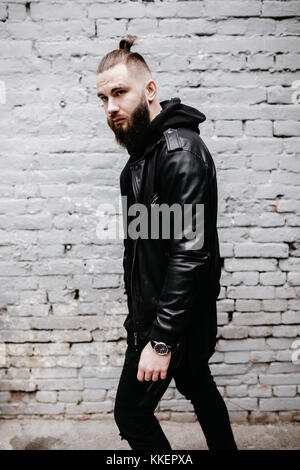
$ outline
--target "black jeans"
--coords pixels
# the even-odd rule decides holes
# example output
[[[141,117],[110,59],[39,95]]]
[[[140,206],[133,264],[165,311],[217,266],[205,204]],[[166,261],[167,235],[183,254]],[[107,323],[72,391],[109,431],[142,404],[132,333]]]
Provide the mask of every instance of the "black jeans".
[[[172,354],[166,379],[160,379],[156,381],[138,381],[137,376],[138,367],[141,351],[148,342],[147,338],[140,340],[137,347],[134,346],[129,333],[124,363],[117,391],[114,410],[114,418],[119,429],[121,438],[127,440],[132,450],[151,450],[168,451],[172,449],[154,413],[159,401],[167,389],[173,377],[177,389],[183,396],[191,402],[206,439],[208,450],[237,450],[237,448],[232,431],[226,405],[212,377],[208,363],[201,366],[197,377],[193,376],[189,368],[186,358],[186,348],[183,341]]]

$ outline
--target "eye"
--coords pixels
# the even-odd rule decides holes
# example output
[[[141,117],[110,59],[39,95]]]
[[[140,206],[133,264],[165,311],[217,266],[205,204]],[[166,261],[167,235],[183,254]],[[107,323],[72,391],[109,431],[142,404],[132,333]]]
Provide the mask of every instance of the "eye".
[[[118,90],[117,93],[121,93],[119,92],[124,93],[125,93],[125,90]]]

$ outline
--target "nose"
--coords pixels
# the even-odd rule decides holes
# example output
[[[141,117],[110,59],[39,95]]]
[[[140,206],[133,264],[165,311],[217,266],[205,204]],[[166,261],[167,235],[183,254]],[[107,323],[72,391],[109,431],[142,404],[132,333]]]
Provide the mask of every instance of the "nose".
[[[116,103],[112,98],[108,98],[107,108],[107,112],[109,115],[109,116],[113,113],[117,112],[119,109],[118,105]]]

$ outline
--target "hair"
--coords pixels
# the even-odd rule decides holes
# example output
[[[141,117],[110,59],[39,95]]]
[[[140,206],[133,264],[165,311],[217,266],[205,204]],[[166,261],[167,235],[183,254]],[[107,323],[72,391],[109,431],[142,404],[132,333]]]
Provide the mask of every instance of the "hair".
[[[131,48],[134,43],[136,39],[136,36],[128,35],[126,38],[122,38],[119,43],[119,49],[113,50],[105,55],[102,59],[99,65],[97,70],[97,74],[105,71],[111,68],[120,63],[124,63],[128,68],[133,67],[139,76],[140,75],[147,77],[152,77],[151,71],[147,64],[145,60],[139,53],[135,52],[131,52]]]

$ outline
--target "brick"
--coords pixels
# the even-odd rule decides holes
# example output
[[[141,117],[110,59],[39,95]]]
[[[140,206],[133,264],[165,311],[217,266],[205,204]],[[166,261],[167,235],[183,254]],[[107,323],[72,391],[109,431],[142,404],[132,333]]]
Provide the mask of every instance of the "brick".
[[[299,3],[296,1],[291,1],[287,2],[283,1],[265,1],[262,6],[261,16],[278,17],[283,17],[285,18],[289,16],[293,17],[299,15]]]
[[[165,19],[159,20],[157,31],[160,34],[167,35],[180,34],[183,29],[186,33],[184,34],[212,34],[216,32],[217,26],[209,21],[204,19],[200,18],[193,19],[193,18],[187,20],[179,18],[174,18],[170,19]],[[135,20],[130,22],[129,26],[133,25],[138,26]]]
[[[248,336],[254,338],[262,337],[266,337],[272,335],[273,331],[273,327],[271,326],[255,326],[248,328]]]
[[[23,39],[28,40],[40,40],[40,38],[51,41],[56,40],[68,40],[73,37],[85,36],[92,37],[95,33],[95,24],[93,20],[85,20],[84,18],[80,20],[75,19],[73,20],[69,19],[68,21],[62,19],[47,21],[47,29],[45,30],[43,21],[28,21],[9,23],[7,25],[7,30],[12,38],[19,40]],[[48,68],[47,63],[41,58],[33,58],[31,64],[30,68],[27,68],[29,72],[36,69],[40,70]],[[52,96],[48,90],[48,94],[42,93],[43,102]],[[17,66],[16,62],[10,62],[12,68],[14,63]],[[56,66],[56,72],[59,72],[59,68]],[[23,70],[27,66],[23,65]],[[75,64],[71,65],[72,69]],[[51,70],[49,66],[49,71]]]
[[[279,338],[281,339],[273,338],[267,338],[266,341],[266,345],[272,349],[274,349],[278,350],[290,348],[291,344],[292,344],[292,340],[287,338]]]
[[[279,262],[279,266],[283,271],[287,271],[300,272],[300,261],[299,259],[290,257],[286,260],[280,260]]]
[[[244,386],[227,386],[226,389],[226,396],[231,397],[244,397],[248,395],[248,386],[246,385],[242,385]]]
[[[126,29],[127,21],[124,19],[119,19],[115,20],[115,19],[106,20],[106,21],[101,19],[96,21],[97,27],[97,36],[100,37],[109,37],[126,35]],[[128,26],[129,26],[128,33],[130,33],[130,27],[132,22],[130,22]],[[137,35],[137,32],[132,33]]]
[[[273,67],[274,63],[274,61],[273,57],[267,54],[256,54],[251,56],[250,56],[248,60],[247,61],[247,67],[251,70],[268,70],[268,69]],[[268,126],[267,130],[268,128],[267,134],[261,133],[263,129],[260,130],[258,135],[266,135],[270,135],[270,129]],[[255,133],[253,134],[250,133],[249,135],[256,135]]]
[[[234,272],[232,275],[231,285],[237,285],[241,283],[248,285],[254,285],[258,284],[259,278],[259,273],[255,272]]]
[[[55,392],[50,392],[44,391],[46,392],[38,391],[35,396],[35,397],[38,402],[51,403],[56,403],[57,399],[57,393]]]
[[[290,398],[287,397],[283,398],[273,398],[269,399],[261,398],[260,401],[260,409],[263,410],[269,411],[288,410],[295,410],[299,409],[300,399],[300,397]]]
[[[214,5],[210,2],[206,2],[205,6],[206,8],[206,14],[209,16],[227,16],[232,17],[236,16],[239,17],[258,16],[260,13],[260,4],[257,0],[251,1],[247,0],[242,2],[243,1],[231,1],[223,2],[219,0],[214,2]]]
[[[298,212],[299,208],[299,201],[295,201],[288,200],[284,201],[280,201],[278,205],[278,212]],[[289,159],[286,159],[285,163],[280,165],[283,166],[288,167],[288,170],[294,171],[295,169],[294,164],[291,157],[291,159],[287,158]],[[291,224],[289,225],[293,225],[287,215],[286,220]]]
[[[275,352],[273,351],[251,351],[249,354],[249,360],[254,363],[259,363],[257,362],[266,363],[271,362],[277,358],[277,356]]]
[[[270,121],[260,121],[254,120],[256,121],[247,121],[245,124],[245,131],[246,135],[255,136],[272,136],[272,122]]]
[[[227,364],[236,363],[248,363],[249,361],[249,352],[247,351],[239,351],[238,354],[235,352],[225,352],[224,356],[225,360],[223,361]]]
[[[300,317],[300,313],[299,312],[287,311],[285,312],[283,312],[281,316],[282,322],[282,323],[287,324],[299,324]]]
[[[48,21],[60,19],[67,19],[65,20],[74,19],[80,19],[86,17],[86,12],[84,8],[80,5],[75,5],[71,2],[63,3],[57,3],[53,2],[52,4],[48,3],[47,4],[39,3],[31,3],[30,8],[30,14],[33,20],[46,20]]]
[[[35,329],[48,330],[58,329],[59,330],[72,329],[76,329],[80,328],[80,319],[77,317],[58,317],[60,318],[54,317],[46,318],[33,318],[31,321],[31,327]]]
[[[281,298],[284,299],[293,299],[297,298],[297,292],[295,287],[290,287],[286,285],[285,286],[279,287],[275,287],[275,297]]]
[[[295,122],[291,120],[287,120],[283,121],[275,121],[274,124],[274,131],[273,129],[274,136],[295,136],[300,135],[300,124],[299,122]]]
[[[81,401],[82,397],[82,392],[78,391],[74,391],[70,390],[72,391],[59,391],[58,394],[58,398],[59,402],[70,403],[78,403]]]
[[[64,404],[62,403],[48,404],[37,403],[35,404],[20,404],[19,408],[18,409],[18,413],[22,415],[46,415],[50,414],[51,415],[55,415],[62,414],[64,411]]]
[[[10,399],[10,393],[8,392],[0,392],[0,402],[8,402]]]
[[[40,356],[64,355],[68,355],[70,350],[70,345],[67,343],[59,343],[57,344],[35,344],[31,347],[33,347],[33,354]]]
[[[287,309],[287,301],[284,299],[272,299],[268,300],[263,300],[262,303],[263,310],[266,312],[276,312],[283,311]]]
[[[276,228],[276,230],[273,228],[252,228],[251,233],[252,239],[258,242],[268,242],[272,241],[279,242],[285,241],[286,242],[293,242],[295,239],[295,231],[290,227],[284,227],[280,228]],[[275,270],[275,264],[274,267]]]
[[[31,380],[13,379],[15,380],[2,380],[0,384],[0,390],[3,391],[22,391],[31,392],[35,390],[36,390],[37,385],[35,381]]]
[[[264,273],[260,273],[260,283],[264,285],[282,285],[284,284],[286,280],[286,276],[285,273],[281,272],[277,271],[279,272],[272,272]]]
[[[258,171],[265,170],[270,170],[277,169],[279,164],[279,161],[280,157],[275,155],[267,155],[262,158],[261,156],[255,157],[254,155],[251,159],[251,167],[255,170],[260,170]]]
[[[257,259],[245,258],[243,259],[226,259],[224,265],[226,271],[274,271],[276,268],[276,261],[272,259]]]
[[[25,20],[26,16],[26,10],[25,5],[19,4],[11,4],[9,5],[8,6],[9,16],[9,20],[17,21],[20,20]]]
[[[87,341],[87,342],[91,340],[91,336],[90,332],[84,331],[72,331],[74,330],[65,331],[61,330],[63,331],[56,331],[52,332],[51,337],[54,342],[70,342],[74,343],[75,342],[82,342]]]
[[[276,373],[282,373],[291,372],[293,373],[297,371],[297,366],[291,360],[291,350],[290,353],[289,357],[287,357],[286,362],[283,361],[279,362],[273,361],[268,370],[271,374]],[[298,369],[299,371],[299,366]]]
[[[275,357],[276,361],[280,361],[284,362],[287,361],[291,361],[292,359],[292,355],[294,351],[290,350],[281,350],[277,352]],[[297,350],[296,351],[297,353]]]
[[[286,69],[293,70],[297,70],[299,66],[298,64],[299,56],[296,54],[281,54],[283,55],[276,56],[276,63],[274,68],[277,70],[282,70]],[[297,131],[295,135],[298,135]],[[294,124],[293,127],[294,129]]]
[[[235,303],[235,310],[238,312],[256,312],[260,310],[261,305],[261,301],[253,299],[249,300],[239,299],[237,299]]]
[[[261,384],[272,385],[291,385],[296,384],[296,386],[299,382],[300,374],[264,374],[266,375],[261,374],[259,377],[259,380]]]
[[[267,287],[259,286],[249,287],[244,286],[240,286],[236,287],[232,286],[227,289],[227,293],[228,297],[233,298],[243,298],[250,299],[248,298],[261,299],[267,299],[274,298],[274,296],[275,292],[273,287],[271,286],[265,286]]]
[[[6,20],[8,15],[8,12],[7,5],[2,4],[1,6],[0,4],[0,20]]]
[[[220,339],[217,344],[217,350],[220,351],[242,351],[256,349],[260,350],[265,348],[265,341],[263,338],[259,339],[247,339],[249,338],[242,340],[222,340]]]
[[[229,120],[227,121],[217,121],[216,123],[216,127],[215,129],[216,135],[223,136],[238,136],[242,135],[242,123],[239,121]]]
[[[234,377],[229,376],[217,376],[214,378],[216,383],[218,386],[233,385],[249,384],[253,384],[257,383],[257,374],[249,373],[248,374],[238,375]]]
[[[32,378],[72,378],[77,377],[77,372],[75,368],[57,367],[53,367],[49,368],[32,368],[31,374],[32,373]]]
[[[54,379],[43,379],[39,378],[41,379],[36,379],[35,381],[39,390],[43,391],[44,390],[48,391],[49,390],[83,390],[84,386],[83,380],[81,379],[72,379],[74,378],[62,379],[58,378]]]
[[[245,34],[247,29],[246,23],[245,23],[244,19],[238,19],[234,18],[229,21],[225,20],[217,22],[217,33],[223,35],[227,35],[225,34],[232,35]]]
[[[274,326],[273,329],[273,336],[276,337],[291,337],[293,338],[300,334],[300,325],[299,327],[293,326],[281,325],[279,326]]]
[[[104,18],[140,18],[144,17],[146,12],[145,5],[141,4],[112,4],[106,5],[104,9],[102,4],[94,3],[88,7],[87,12],[89,17],[98,19],[99,17]],[[173,8],[171,7],[169,11]]]
[[[68,404],[68,402],[65,406],[66,412],[68,414],[85,414],[104,413],[108,413],[113,411],[113,405],[112,401],[109,401],[105,402],[95,402],[97,403],[88,402],[77,404]]]
[[[87,402],[93,402],[100,401],[104,401],[106,396],[106,390],[101,390],[97,389],[99,390],[85,390],[82,394],[83,400]],[[109,391],[107,394],[107,397],[109,397]]]
[[[5,57],[10,58],[12,55],[15,59],[19,58],[24,57],[31,57],[32,51],[32,45],[31,41],[16,41],[4,40],[0,40],[0,48],[2,52],[2,57]]]
[[[242,338],[246,338],[248,335],[248,328],[246,327],[240,327],[232,325],[227,325],[229,326],[224,326],[221,328],[219,328],[219,330],[221,337],[228,339]]]
[[[252,397],[272,397],[272,387],[270,386],[265,385],[261,385],[257,384],[259,385],[250,385],[249,388],[249,396]]]
[[[238,411],[242,409],[243,410],[256,410],[258,406],[257,405],[257,399],[255,398],[250,398],[246,397],[248,398],[229,398],[231,399],[225,398],[224,400],[228,409],[228,411]]]
[[[175,400],[175,399],[168,400],[164,400],[164,398],[162,398],[159,403],[159,409],[160,411],[164,411],[170,409],[175,409],[179,411],[192,411],[193,407],[189,401],[182,399]]]

